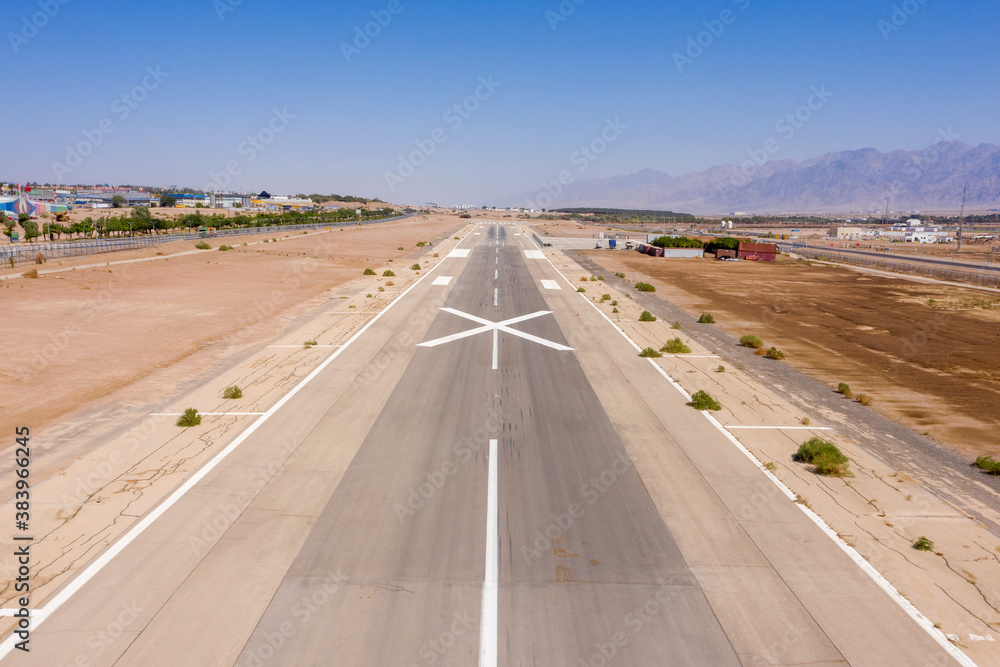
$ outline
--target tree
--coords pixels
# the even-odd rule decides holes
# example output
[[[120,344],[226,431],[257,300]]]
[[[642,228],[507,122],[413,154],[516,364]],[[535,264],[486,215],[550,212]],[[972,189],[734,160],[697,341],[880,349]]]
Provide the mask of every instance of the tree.
[[[9,238],[12,236],[13,232],[16,222],[7,216],[4,212],[0,211],[0,224],[2,224],[4,228],[2,233]]]
[[[35,238],[39,237],[41,233],[39,229],[38,224],[29,218],[30,219],[20,221],[20,223],[25,232],[25,239],[32,243]],[[21,215],[27,215],[26,213]]]
[[[161,195],[160,197],[159,204],[161,208],[174,208],[177,203],[177,198],[171,195]]]
[[[125,198],[119,195],[115,195],[112,199],[112,204],[113,208],[122,208],[125,203]]]

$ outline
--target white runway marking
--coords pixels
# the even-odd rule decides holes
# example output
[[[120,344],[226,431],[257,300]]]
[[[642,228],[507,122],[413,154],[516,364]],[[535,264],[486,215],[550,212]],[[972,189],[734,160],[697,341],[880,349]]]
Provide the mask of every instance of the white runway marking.
[[[552,314],[551,311],[541,311],[499,322],[494,322],[450,308],[442,308],[441,310],[483,325],[477,328],[418,344],[418,347],[435,347],[490,331],[494,331],[493,361],[493,369],[498,370],[498,332],[502,331],[535,343],[560,351],[574,351],[572,348],[511,328],[510,325]]]
[[[548,290],[562,290],[558,282],[553,280],[541,280],[542,287]]]
[[[545,256],[543,252],[538,250],[526,250],[525,253],[526,258],[531,259],[545,259]]]
[[[467,249],[455,249],[449,253],[448,258],[466,258],[470,255],[471,251]]]
[[[499,525],[497,440],[491,439],[489,445],[488,499],[486,526],[487,533],[486,539],[485,567],[482,598],[479,662],[480,667],[496,667],[498,663],[498,588],[499,568],[498,531]]]
[[[498,306],[498,288],[495,288],[494,293],[494,307]]]
[[[728,425],[724,427],[730,430],[734,429],[753,430],[811,430],[824,431],[833,430],[832,428],[826,427],[798,426],[752,426]]]
[[[495,280],[498,280],[498,270],[499,269],[495,270]]]
[[[432,286],[445,286],[449,285],[453,278],[452,276],[441,276],[437,278],[432,282]]]

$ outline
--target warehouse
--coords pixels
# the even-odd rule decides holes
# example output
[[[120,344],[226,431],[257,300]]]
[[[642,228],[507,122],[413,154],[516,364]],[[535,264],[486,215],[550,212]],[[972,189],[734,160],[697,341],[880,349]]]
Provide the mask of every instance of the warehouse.
[[[740,259],[751,261],[776,261],[777,252],[777,248],[776,244],[766,243],[739,242],[736,256]]]

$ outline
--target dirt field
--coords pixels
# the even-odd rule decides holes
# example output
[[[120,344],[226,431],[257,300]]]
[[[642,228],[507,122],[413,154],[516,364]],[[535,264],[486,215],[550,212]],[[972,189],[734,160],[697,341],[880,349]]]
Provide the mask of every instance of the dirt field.
[[[16,278],[0,282],[0,336],[4,341],[4,362],[0,367],[0,432],[12,433],[16,425],[30,425],[34,432],[59,423],[61,417],[97,399],[129,400],[128,388],[145,379],[139,399],[148,401],[168,392],[225,356],[270,342],[291,320],[315,309],[368,267],[381,270],[391,265],[398,274],[411,273],[406,259],[421,241],[428,242],[461,224],[456,217],[435,217],[305,235],[300,232],[272,235],[280,241],[253,245],[262,238],[209,239],[215,248],[226,241],[236,246],[231,252],[206,252],[170,257],[172,253],[194,251],[193,241],[128,252],[86,257],[37,267],[41,271],[162,255],[153,261],[63,271],[34,279]]]
[[[626,252],[588,251],[586,255],[611,271],[623,271],[631,283],[644,280],[658,286],[658,295],[693,314],[712,312],[721,328],[734,335],[754,334],[784,351],[790,364],[834,386],[846,381],[855,393],[870,394],[878,411],[973,458],[985,453],[1000,454],[1000,294],[859,273],[844,268],[785,262],[774,264],[704,260],[664,260]]]

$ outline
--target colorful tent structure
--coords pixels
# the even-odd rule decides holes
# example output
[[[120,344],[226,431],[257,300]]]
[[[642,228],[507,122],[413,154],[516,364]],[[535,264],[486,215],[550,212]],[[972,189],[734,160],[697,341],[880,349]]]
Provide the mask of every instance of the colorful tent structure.
[[[40,202],[29,199],[28,194],[21,191],[17,197],[0,197],[0,210],[6,213],[12,217],[16,217],[19,213],[27,213],[33,218],[38,217],[46,213],[60,213],[70,211],[70,206],[66,205],[46,202]]]

